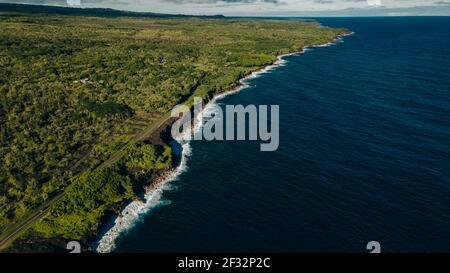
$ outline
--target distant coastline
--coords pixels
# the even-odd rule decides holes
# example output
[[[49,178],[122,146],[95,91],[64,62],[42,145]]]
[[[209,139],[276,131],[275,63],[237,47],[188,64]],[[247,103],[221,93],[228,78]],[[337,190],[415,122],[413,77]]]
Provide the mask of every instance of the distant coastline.
[[[143,189],[143,200],[134,200],[124,203],[120,214],[114,217],[99,229],[101,232],[95,236],[96,239],[90,244],[95,252],[107,253],[113,251],[115,247],[115,240],[124,232],[133,226],[139,219],[143,215],[155,207],[165,204],[165,201],[161,200],[162,194],[165,189],[168,189],[168,185],[187,169],[187,160],[191,153],[189,142],[179,143],[183,149],[179,159],[179,164],[171,168],[152,178]],[[308,49],[331,46],[341,42],[343,37],[349,36],[354,34],[354,32],[348,31],[344,33],[336,35],[332,40],[324,44],[310,45],[303,46],[300,50],[292,52],[279,54],[273,63],[263,66],[243,76],[238,80],[238,84],[227,89],[222,92],[215,94],[210,98],[204,99],[203,103],[205,106],[203,111],[205,111],[218,100],[235,93],[239,92],[248,87],[247,80],[265,73],[285,64],[285,57],[304,54]],[[152,134],[151,139],[159,138],[163,132],[169,130],[175,119],[169,118],[160,128]],[[169,145],[172,139],[165,137],[164,141]],[[199,129],[199,122],[197,121],[195,130]]]
[[[216,19],[212,30],[209,24],[210,20],[195,20],[151,19],[139,20],[124,17],[122,24],[134,26],[138,23],[140,32],[118,31],[128,46],[124,51],[124,45],[111,35],[111,29],[115,29],[114,18],[91,18],[87,16],[43,16],[39,13],[27,15],[12,12],[2,15],[7,40],[15,41],[16,24],[24,26],[23,31],[27,34],[18,45],[21,50],[4,46],[5,50],[12,59],[23,50],[32,56],[38,55],[43,64],[51,57],[57,65],[64,66],[60,58],[75,59],[81,64],[76,72],[67,71],[60,67],[59,81],[66,80],[77,95],[73,104],[66,103],[62,105],[86,116],[78,117],[85,122],[76,123],[80,131],[95,127],[100,137],[91,140],[89,134],[73,140],[75,152],[69,153],[53,152],[64,157],[68,168],[75,169],[76,173],[64,172],[52,189],[64,181],[75,181],[66,187],[62,185],[56,197],[42,196],[42,209],[37,209],[25,202],[27,195],[23,192],[21,202],[5,202],[17,198],[8,192],[2,202],[12,216],[0,215],[0,222],[9,223],[21,204],[33,217],[29,219],[21,219],[17,225],[5,233],[5,240],[1,240],[0,247],[12,252],[47,252],[65,251],[67,240],[78,240],[82,246],[82,251],[92,251],[90,243],[109,230],[116,219],[123,218],[126,205],[134,204],[141,205],[147,203],[149,195],[155,193],[176,175],[178,162],[185,162],[186,149],[178,157],[167,144],[171,143],[170,129],[174,119],[170,117],[170,108],[180,103],[192,106],[194,97],[201,97],[205,105],[245,87],[247,79],[281,65],[285,56],[302,53],[308,47],[335,42],[349,32],[343,28],[326,28],[315,22],[247,19],[239,20]],[[34,130],[47,137],[43,139],[60,143],[58,136],[48,131],[29,126],[27,130],[12,130],[10,140],[17,138],[28,148],[28,143],[17,137]],[[36,49],[31,47],[33,35],[42,29],[41,24],[46,27],[57,27],[61,32],[42,32],[44,47]],[[42,71],[30,62],[30,58],[22,58],[22,66],[34,71],[31,76],[39,80]],[[99,42],[99,50],[94,51],[82,45],[72,48],[80,38]],[[89,28],[78,29],[75,22],[81,21],[99,25],[99,35],[93,36]],[[51,127],[72,122],[67,115],[57,115],[46,124]],[[83,67],[93,65],[107,68],[93,71],[92,77],[102,79],[97,82],[80,75],[86,71]],[[36,167],[22,171],[28,175],[37,175],[40,171],[37,157],[26,163]],[[191,32],[180,35],[172,31],[174,22],[184,29],[188,25]],[[82,99],[89,88],[100,88],[93,98]],[[18,83],[33,79],[20,73],[13,80]],[[107,186],[116,187],[113,191],[116,195],[103,195],[102,189]],[[135,50],[139,58],[130,59],[126,56],[129,48]],[[218,42],[217,47],[208,47],[206,42],[197,43],[206,39]],[[125,92],[136,87],[136,80],[146,84],[139,87],[137,92]],[[115,70],[111,75],[110,67],[131,67],[124,71]],[[65,39],[55,39],[67,34],[75,41],[70,43]],[[46,93],[44,97],[55,101],[60,98]],[[50,114],[46,108],[33,109],[29,110]],[[32,82],[38,90],[43,84],[37,80]],[[59,55],[53,53],[53,48],[64,48]],[[119,62],[110,60],[112,55],[124,59]],[[72,127],[61,127],[69,136]],[[195,63],[191,63],[198,53],[203,55]],[[14,159],[21,155],[7,150]],[[26,107],[23,101],[18,100],[10,105],[20,104]],[[54,85],[52,77],[44,85]],[[15,128],[16,124],[12,121],[5,125]],[[51,167],[59,162],[45,161]],[[181,41],[180,49],[172,41]],[[83,54],[65,54],[74,50]],[[46,70],[46,74],[53,75],[53,70]],[[71,160],[78,160],[76,164],[68,164]],[[57,175],[59,169],[55,167],[52,171]],[[227,35],[221,34],[219,30],[226,30]],[[153,50],[155,46],[164,56]],[[8,187],[17,187],[12,183],[8,183]],[[237,41],[236,34],[243,34]],[[147,159],[156,157],[155,162]],[[268,40],[261,43],[262,37]],[[254,31],[255,24],[260,27]],[[150,66],[154,72],[149,73]],[[160,79],[169,76],[168,80]],[[158,31],[154,32],[155,24]],[[41,152],[41,157],[47,153]],[[61,107],[56,103],[55,108]]]
[[[170,14],[147,12],[138,12],[114,9],[110,8],[90,8],[70,7],[47,5],[19,4],[15,3],[0,3],[0,13],[2,12],[33,13],[40,13],[60,15],[90,16],[109,17],[118,17],[123,16],[141,18],[187,18],[191,17],[206,18],[226,18],[222,15],[213,15],[211,16],[175,14]]]

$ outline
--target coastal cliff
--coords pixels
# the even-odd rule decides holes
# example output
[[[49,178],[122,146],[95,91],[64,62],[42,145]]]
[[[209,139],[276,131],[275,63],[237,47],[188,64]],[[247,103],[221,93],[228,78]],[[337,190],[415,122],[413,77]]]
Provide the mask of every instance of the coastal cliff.
[[[7,251],[15,252],[50,251],[67,251],[63,242],[78,240],[86,251],[93,250],[89,247],[104,231],[111,220],[121,215],[122,208],[133,202],[144,202],[142,195],[146,189],[151,191],[164,183],[180,161],[179,155],[172,154],[168,145],[171,140],[168,131],[174,120],[170,116],[170,108],[179,103],[190,104],[193,97],[202,97],[205,104],[219,95],[239,89],[247,76],[280,61],[279,55],[300,52],[305,47],[332,42],[340,35],[348,33],[345,29],[325,28],[314,22],[263,20],[196,19],[192,21],[176,21],[176,25],[169,19],[148,20],[119,18],[121,25],[129,26],[132,31],[116,29],[123,42],[111,36],[111,19],[86,19],[82,17],[34,16],[29,15],[15,16],[2,15],[5,40],[15,40],[16,25],[23,25],[26,32],[20,39],[24,52],[47,54],[61,48],[60,59],[51,60],[56,68],[49,69],[46,79],[49,85],[60,84],[61,94],[41,95],[46,100],[58,99],[51,107],[64,107],[74,113],[70,117],[54,115],[40,127],[28,126],[27,131],[17,129],[17,124],[6,124],[8,134],[1,137],[5,142],[3,154],[9,161],[2,165],[1,173],[6,168],[17,170],[10,162],[21,162],[30,166],[23,171],[36,171],[37,173],[24,173],[9,179],[5,187],[11,189],[1,198],[0,230],[3,234],[2,243],[7,244],[19,237]],[[62,142],[58,161],[49,156],[53,153],[45,150],[50,144],[42,143],[39,155],[48,157],[34,161],[21,161],[9,141],[26,139],[20,134],[43,135],[38,139],[51,140],[64,134],[53,135],[56,121],[62,124],[73,122],[76,126],[64,126],[59,130],[76,130],[77,136]],[[31,50],[27,39],[32,39],[45,23],[61,29],[59,33],[48,32],[44,35],[64,35],[85,40],[96,39],[89,30],[74,27],[81,19],[96,21],[98,34],[97,49],[72,47],[78,42],[67,45],[65,40],[41,35],[45,39],[45,48]],[[70,61],[77,63],[78,75],[66,69],[67,65],[58,63],[71,51]],[[18,189],[24,185],[20,180],[24,177],[33,178],[35,182],[28,191]],[[11,100],[19,97],[8,96],[3,106],[8,108],[24,103]],[[32,81],[24,76],[35,72],[17,73],[12,82]],[[4,50],[11,59],[18,57],[12,46]],[[19,63],[33,71],[27,58],[22,58]],[[35,112],[47,110],[38,105],[28,111]],[[73,98],[65,102],[67,90],[72,90]],[[37,71],[35,82],[44,83]],[[34,190],[36,199],[24,194]],[[131,50],[138,57],[130,59],[128,55]],[[48,90],[40,86],[33,86],[37,90]],[[207,41],[214,42],[215,46],[207,46]],[[186,27],[190,28],[190,35],[184,32]],[[174,40],[182,46],[174,48]],[[73,136],[73,131],[67,131],[67,136]],[[8,202],[8,200],[23,200],[19,202]],[[138,22],[140,30],[134,30]]]

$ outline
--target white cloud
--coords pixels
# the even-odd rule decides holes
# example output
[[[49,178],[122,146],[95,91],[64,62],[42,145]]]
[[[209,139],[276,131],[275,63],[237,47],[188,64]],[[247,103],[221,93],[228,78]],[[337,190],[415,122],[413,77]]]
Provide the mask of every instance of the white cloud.
[[[81,1],[79,0],[67,0],[67,4],[70,6],[79,6],[81,5]]]
[[[381,0],[367,0],[367,4],[370,6],[381,6],[382,4]]]
[[[363,14],[367,15],[367,10],[379,11],[384,8],[386,14],[393,11],[388,11],[393,9],[401,13],[405,9],[410,9],[410,13],[415,14],[421,14],[423,10],[430,14],[445,14],[449,15],[450,0],[337,0],[81,0],[81,7],[105,7],[136,11],[147,11],[163,13],[206,14],[245,15],[288,15],[293,16],[306,14],[310,14],[316,16],[338,13],[346,14],[350,9],[352,14],[357,15],[359,10]],[[42,4],[60,2],[76,5],[80,0],[0,0],[0,2],[24,2]]]

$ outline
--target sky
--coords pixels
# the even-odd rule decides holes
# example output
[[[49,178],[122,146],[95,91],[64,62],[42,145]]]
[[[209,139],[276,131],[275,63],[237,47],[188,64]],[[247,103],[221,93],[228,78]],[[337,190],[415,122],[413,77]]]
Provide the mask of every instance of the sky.
[[[416,15],[445,15],[450,16],[450,0],[0,0],[0,2],[17,3],[42,4],[65,6],[84,7],[97,7],[136,11],[178,14],[213,15],[220,14],[228,16],[387,16]]]

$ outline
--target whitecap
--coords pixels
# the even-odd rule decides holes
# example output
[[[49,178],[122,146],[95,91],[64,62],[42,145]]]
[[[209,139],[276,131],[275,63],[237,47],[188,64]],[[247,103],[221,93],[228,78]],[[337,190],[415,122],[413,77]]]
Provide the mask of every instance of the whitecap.
[[[146,203],[135,201],[130,202],[121,212],[122,216],[115,219],[107,226],[107,230],[99,240],[93,245],[94,251],[103,253],[110,252],[116,247],[115,243],[117,238],[122,234],[131,228],[137,223],[142,220],[144,215],[154,208],[165,205],[169,205],[171,201],[164,199],[162,194],[164,191],[173,189],[174,187],[170,182],[177,180],[181,174],[188,170],[187,162],[192,153],[191,145],[189,140],[182,140],[187,136],[182,136],[179,144],[182,148],[180,163],[172,173],[161,183],[157,186],[153,188],[144,195]],[[260,70],[253,72],[239,81],[239,85],[235,88],[229,91],[217,95],[207,103],[202,112],[195,119],[194,124],[193,133],[199,132],[202,128],[204,122],[203,115],[211,117],[216,111],[221,110],[217,101],[249,87],[248,80],[269,72],[278,67],[286,65],[288,61],[283,58],[290,56],[300,55],[316,47],[325,47],[333,45],[342,41],[343,36],[353,35],[355,33],[349,33],[351,34],[338,36],[332,43],[327,43],[320,45],[305,47],[301,50],[297,52],[282,55],[278,56],[276,61],[271,65],[269,65]],[[192,134],[191,130],[187,130],[185,134]]]

